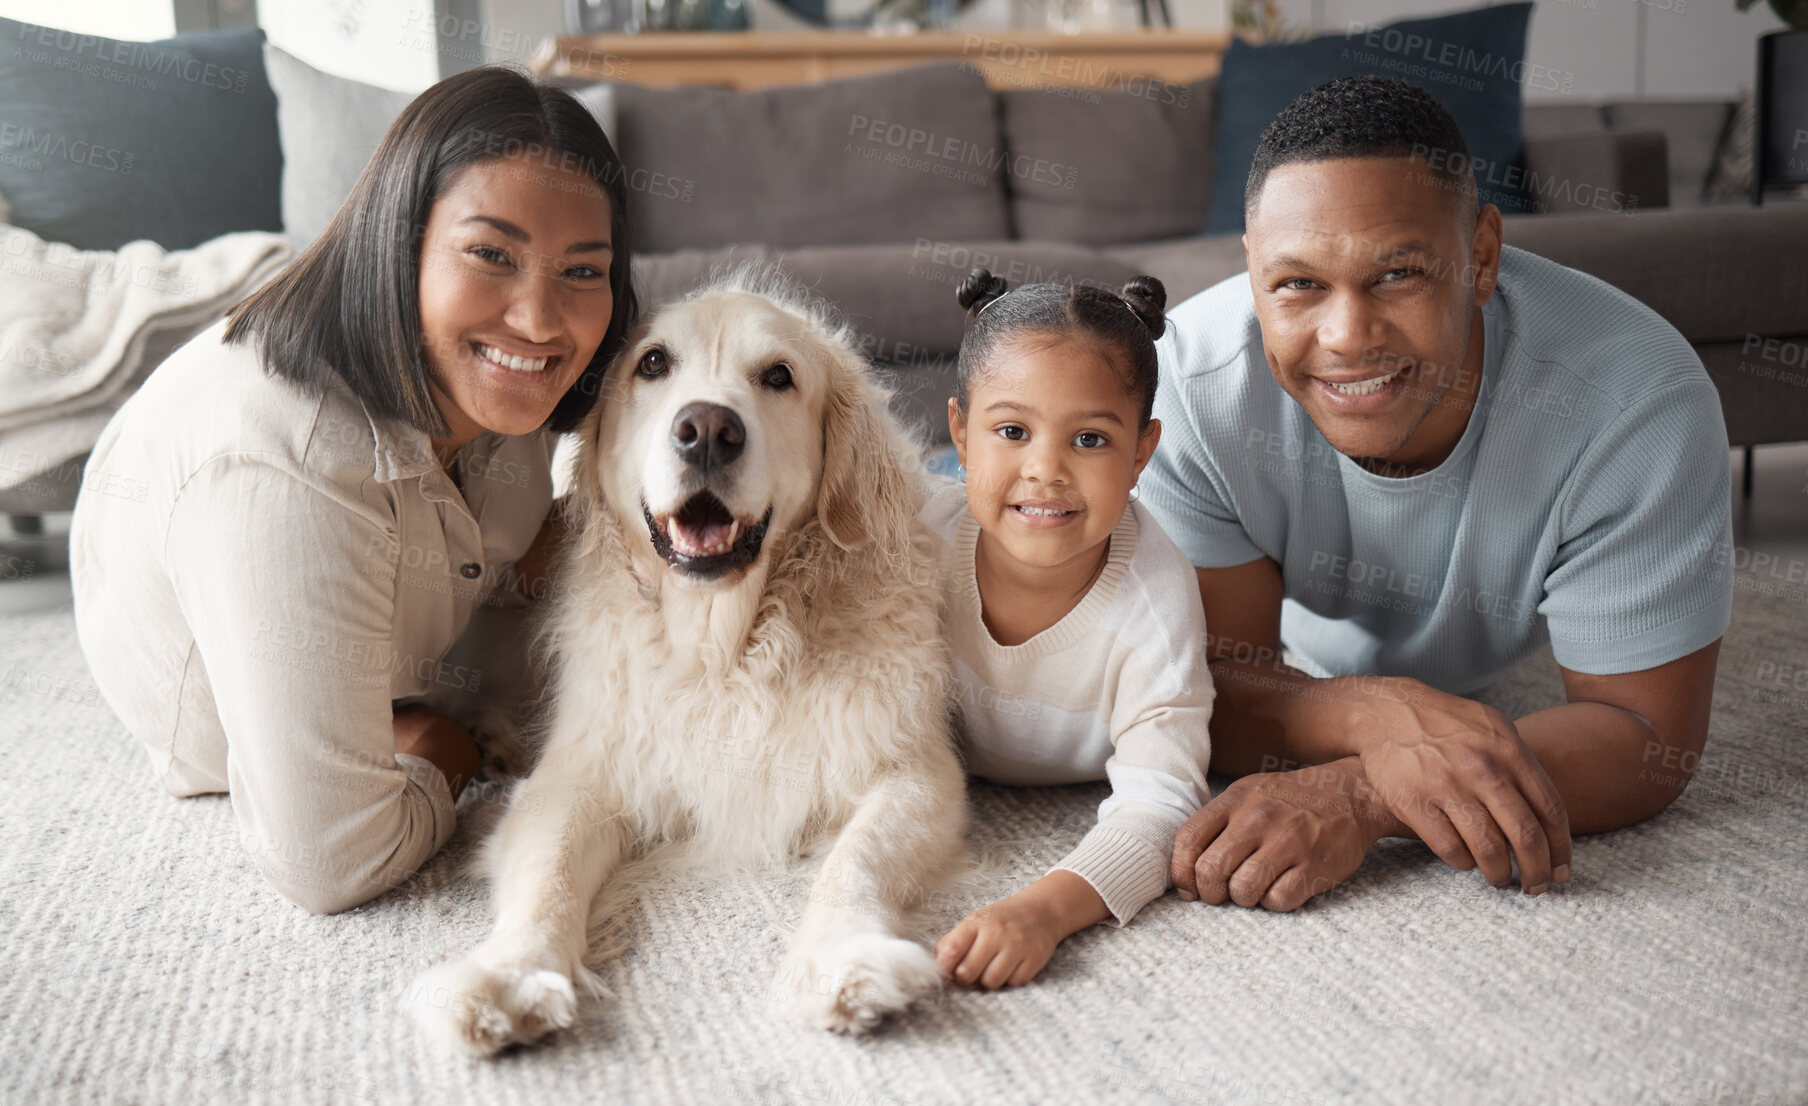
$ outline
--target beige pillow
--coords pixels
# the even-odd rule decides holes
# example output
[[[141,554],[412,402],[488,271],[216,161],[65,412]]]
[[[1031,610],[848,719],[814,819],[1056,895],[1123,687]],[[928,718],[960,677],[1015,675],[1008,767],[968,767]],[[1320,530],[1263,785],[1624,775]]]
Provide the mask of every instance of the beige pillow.
[[[414,97],[411,93],[398,92],[325,73],[267,43],[264,48],[266,70],[277,100],[277,115],[283,159],[281,207],[284,233],[299,250],[315,239],[339,210],[393,120]],[[611,86],[598,83],[568,89],[596,118],[613,143],[615,130],[614,100]]]

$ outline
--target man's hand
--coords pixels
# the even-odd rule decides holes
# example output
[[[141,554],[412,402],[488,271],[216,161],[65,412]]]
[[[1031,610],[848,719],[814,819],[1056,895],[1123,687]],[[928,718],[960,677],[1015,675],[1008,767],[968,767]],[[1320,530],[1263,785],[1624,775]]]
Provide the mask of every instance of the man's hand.
[[[1295,771],[1250,775],[1235,781],[1199,811],[1177,832],[1170,871],[1180,897],[1219,905],[1228,897],[1240,906],[1288,912],[1353,875],[1374,842],[1401,829],[1365,784],[1359,759],[1352,757]]]
[[[1364,775],[1394,815],[1449,865],[1465,872],[1477,867],[1495,888],[1509,884],[1517,859],[1521,888],[1534,896],[1569,878],[1571,847],[1568,814],[1557,788],[1519,734],[1513,722],[1495,708],[1437,691],[1415,681],[1381,681],[1401,695],[1378,694],[1360,716],[1364,737],[1359,758]]]

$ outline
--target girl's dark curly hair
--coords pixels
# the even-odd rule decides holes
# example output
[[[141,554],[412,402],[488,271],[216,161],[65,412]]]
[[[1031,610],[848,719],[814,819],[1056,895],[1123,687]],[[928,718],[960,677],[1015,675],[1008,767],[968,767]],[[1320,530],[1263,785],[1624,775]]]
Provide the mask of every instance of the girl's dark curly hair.
[[[965,415],[972,383],[983,375],[993,353],[1001,343],[1030,335],[1089,338],[1117,355],[1110,360],[1122,371],[1126,391],[1139,401],[1139,431],[1149,424],[1158,380],[1157,356],[1153,342],[1165,332],[1166,290],[1158,279],[1145,275],[1133,278],[1115,293],[1089,285],[1043,282],[1008,290],[1005,280],[978,266],[959,285],[956,298],[968,314],[967,330],[960,352],[957,369],[958,404]]]

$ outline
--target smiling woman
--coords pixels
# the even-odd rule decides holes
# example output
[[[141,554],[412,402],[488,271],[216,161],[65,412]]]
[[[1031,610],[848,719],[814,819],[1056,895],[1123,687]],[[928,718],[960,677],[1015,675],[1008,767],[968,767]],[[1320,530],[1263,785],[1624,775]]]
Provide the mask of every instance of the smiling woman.
[[[276,278],[163,363],[103,430],[71,525],[71,566],[79,639],[106,701],[149,750],[158,781],[174,795],[228,791],[253,862],[283,895],[314,913],[347,909],[405,880],[452,835],[455,797],[480,767],[471,729],[506,737],[531,686],[523,622],[561,528],[551,497],[550,457],[556,435],[577,425],[599,400],[602,371],[635,321],[622,164],[592,116],[568,94],[505,68],[464,72],[427,90],[398,117],[325,234]],[[108,495],[107,473],[132,473],[135,496]]]
[[[523,153],[461,172],[433,206],[424,234],[420,280],[421,328],[434,398],[451,434],[433,440],[441,460],[486,429],[511,434],[533,433],[595,358],[614,316],[609,278],[612,250],[608,199],[594,181],[575,170],[539,168]],[[582,228],[583,240],[561,239],[566,228]],[[521,224],[490,212],[520,213]],[[578,398],[594,397],[594,386]]]

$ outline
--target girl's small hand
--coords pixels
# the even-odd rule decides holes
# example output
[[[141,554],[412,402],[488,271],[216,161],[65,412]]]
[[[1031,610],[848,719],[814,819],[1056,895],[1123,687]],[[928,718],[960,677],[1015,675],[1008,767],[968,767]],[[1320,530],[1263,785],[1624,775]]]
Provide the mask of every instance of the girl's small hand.
[[[1010,897],[972,912],[936,944],[936,959],[943,972],[962,984],[979,984],[989,989],[1028,983],[1047,964],[1062,936],[1055,932],[1045,911]]]
[[[989,989],[1028,983],[1044,968],[1062,939],[1111,915],[1092,885],[1072,871],[1055,870],[1011,897],[974,911],[936,944],[936,959],[943,972],[960,983],[982,985]]]

